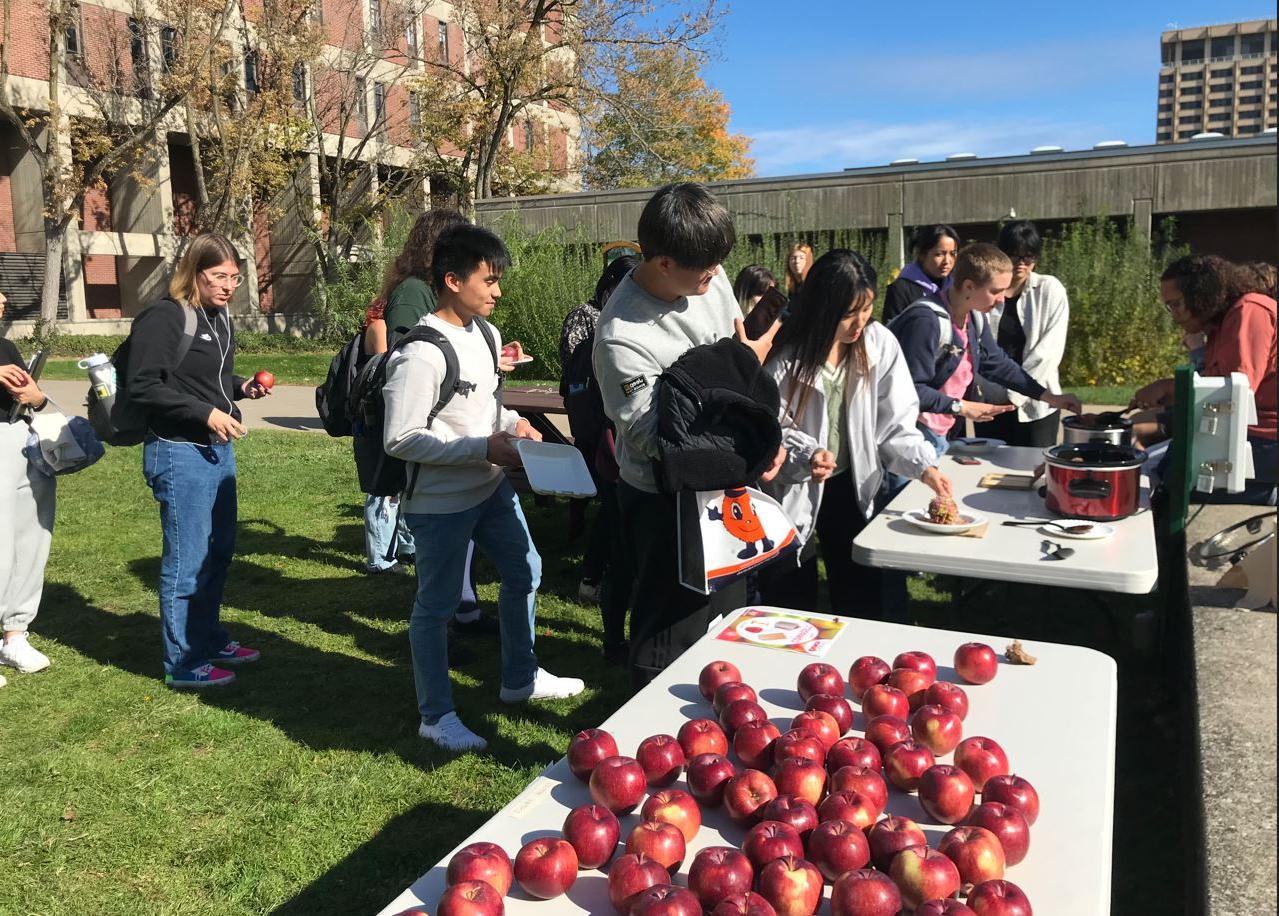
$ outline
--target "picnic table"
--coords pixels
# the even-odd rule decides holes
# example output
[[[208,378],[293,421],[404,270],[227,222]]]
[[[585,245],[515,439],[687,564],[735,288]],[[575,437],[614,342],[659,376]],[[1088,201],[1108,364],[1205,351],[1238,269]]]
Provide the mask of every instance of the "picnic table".
[[[1039,661],[1033,666],[1001,664],[996,679],[983,686],[965,686],[972,704],[963,733],[993,737],[1007,751],[1014,772],[1032,781],[1043,805],[1026,860],[1008,870],[1007,877],[1025,891],[1038,911],[1077,916],[1109,913],[1110,901],[1117,695],[1116,665],[1110,657],[1083,647],[1029,642],[1026,647]],[[803,706],[795,689],[798,672],[815,659],[807,654],[716,638],[737,624],[741,609],[729,615],[600,726],[615,736],[621,753],[632,756],[641,739],[656,733],[675,734],[684,721],[714,714],[697,689],[698,673],[708,662],[722,658],[737,665],[773,721],[783,732]],[[538,837],[558,834],[569,810],[591,801],[587,786],[572,775],[562,758],[533,780],[520,794],[453,850],[483,840],[500,844],[513,859],[522,845]],[[890,660],[905,650],[926,650],[939,662],[939,680],[958,681],[949,663],[958,644],[975,639],[1002,651],[1008,639],[843,617],[845,628],[831,641],[823,660],[846,672],[854,659],[868,653]],[[610,913],[605,870],[583,870],[568,894],[550,901],[536,901],[514,884],[504,903],[508,914]],[[722,808],[703,809],[703,827],[691,843],[673,883],[686,885],[689,865],[699,849],[716,845],[740,846],[746,831],[730,822]],[[425,904],[432,912],[443,890],[451,852],[381,910],[381,916],[392,916],[411,906]],[[909,817],[921,825],[933,847],[950,828],[930,821],[915,796],[891,789],[886,813]],[[634,813],[621,818],[623,841],[640,818]],[[862,734],[866,722],[856,703],[852,734]],[[829,883],[821,912],[829,913]],[[816,619],[826,615],[781,611]],[[687,789],[682,777],[674,786]]]
[[[563,399],[555,388],[532,386],[506,386],[503,390],[503,406],[518,413],[542,434],[544,441],[565,444],[572,444],[571,437],[560,430],[550,418],[553,415],[567,415]]]

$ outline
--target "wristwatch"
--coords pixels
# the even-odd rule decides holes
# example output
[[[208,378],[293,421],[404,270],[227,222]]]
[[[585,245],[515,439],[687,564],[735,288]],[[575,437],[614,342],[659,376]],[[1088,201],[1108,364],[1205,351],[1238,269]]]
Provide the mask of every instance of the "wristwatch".
[[[962,400],[958,399],[953,399],[949,406],[949,413],[953,415],[958,415],[962,413]]]

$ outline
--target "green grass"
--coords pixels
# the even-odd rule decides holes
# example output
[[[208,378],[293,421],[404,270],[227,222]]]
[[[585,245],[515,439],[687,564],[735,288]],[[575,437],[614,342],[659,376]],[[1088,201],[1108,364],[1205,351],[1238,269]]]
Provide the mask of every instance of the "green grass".
[[[314,386],[323,382],[327,375],[333,353],[281,353],[247,354],[237,354],[236,369],[237,373],[248,376],[261,369],[269,369],[276,376],[277,384]],[[51,358],[46,363],[42,377],[55,380],[74,380],[87,379],[86,372],[76,366],[77,358]]]
[[[1128,406],[1137,387],[1117,386],[1065,386],[1064,392],[1077,395],[1085,405],[1116,406]]]

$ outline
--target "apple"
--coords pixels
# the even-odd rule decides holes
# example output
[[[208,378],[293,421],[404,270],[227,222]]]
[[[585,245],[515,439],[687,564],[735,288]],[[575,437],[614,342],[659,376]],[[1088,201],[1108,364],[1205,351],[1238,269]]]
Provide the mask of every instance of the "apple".
[[[822,765],[808,758],[797,757],[786,759],[776,766],[773,772],[774,783],[778,793],[798,797],[814,805],[820,802],[824,794],[828,773]]]
[[[903,902],[909,907],[916,907],[926,901],[952,897],[959,891],[961,883],[958,871],[950,859],[936,850],[925,847],[914,846],[904,849],[895,856],[890,867],[890,876],[901,892]]]
[[[686,854],[685,838],[679,828],[671,824],[655,821],[643,821],[633,828],[626,841],[625,852],[629,854],[642,854],[658,862],[669,870],[672,874],[677,871]]]
[[[893,860],[899,852],[906,848],[927,846],[927,837],[915,821],[902,816],[889,816],[878,822],[868,831],[868,841],[872,865],[884,872],[889,872]]]
[[[571,772],[584,783],[588,781],[593,770],[598,763],[606,758],[618,756],[619,752],[615,739],[608,732],[598,729],[588,729],[580,732],[571,739],[567,755]]]
[[[828,752],[831,747],[838,741],[841,735],[840,727],[836,719],[828,713],[814,710],[800,713],[791,722],[791,730],[800,730],[809,731],[822,742],[824,752]]]
[[[813,695],[828,694],[843,697],[845,687],[843,677],[834,666],[819,661],[808,665],[800,671],[797,682],[797,689],[802,701],[807,702]]]
[[[806,706],[806,711],[819,711],[827,713],[836,721],[841,736],[847,733],[852,727],[854,719],[853,711],[849,703],[843,697],[830,694],[816,694],[808,700]]]
[[[940,706],[930,705],[921,705],[911,718],[912,733],[917,741],[926,746],[938,757],[951,752],[958,746],[963,736],[962,720],[954,713]]]
[[[695,856],[688,871],[688,886],[698,897],[704,908],[708,909],[721,900],[749,892],[754,882],[754,869],[745,854],[735,848],[724,846],[702,848]]]
[[[876,770],[882,768],[882,756],[874,744],[862,737],[850,736],[842,739],[831,748],[826,757],[827,770],[833,773],[846,766],[858,766]]]
[[[894,659],[891,668],[896,669],[910,669],[925,674],[932,681],[936,679],[937,669],[935,660],[927,653],[915,650],[901,653]]]
[[[887,875],[870,869],[859,869],[845,874],[836,881],[831,896],[831,916],[896,916],[902,909],[902,899],[899,889]]]
[[[742,682],[741,673],[737,666],[730,662],[718,660],[709,663],[701,670],[698,680],[699,692],[708,702],[712,700],[716,690],[720,684],[728,682]]]
[[[998,657],[991,647],[982,643],[970,642],[961,645],[955,650],[954,665],[956,672],[965,682],[978,685],[987,683],[995,678],[998,670]]]
[[[691,842],[700,830],[701,824],[701,811],[696,801],[688,792],[678,789],[666,789],[648,798],[641,809],[642,820],[655,821],[672,824],[680,830],[687,842]]]
[[[747,699],[740,699],[732,702],[720,713],[719,721],[727,736],[731,738],[737,729],[749,722],[769,720],[767,714],[757,702]]]
[[[895,744],[911,739],[911,732],[910,727],[904,719],[893,715],[883,715],[872,718],[867,724],[865,730],[865,738],[875,746],[881,755],[885,755],[888,749]]]
[[[959,826],[948,832],[938,844],[938,849],[955,863],[963,886],[968,888],[988,880],[1003,879],[1006,864],[1004,851],[997,837],[986,828],[971,826]]]
[[[736,774],[736,769],[727,758],[719,754],[700,754],[691,759],[686,768],[686,780],[691,794],[700,805],[708,807],[717,807],[722,803],[725,784]]]
[[[764,805],[776,798],[779,794],[775,785],[768,775],[759,770],[747,769],[731,778],[724,786],[723,801],[726,812],[731,820],[742,826],[753,824],[759,820],[759,814]]]
[[[418,906],[414,906],[395,915],[398,916],[430,916],[429,912],[425,908]]]
[[[843,820],[836,819],[823,822],[813,832],[808,843],[809,859],[829,881],[835,881],[845,873],[866,867],[870,859],[869,845],[864,831],[853,824]]]
[[[938,822],[948,824],[957,824],[972,812],[974,788],[971,778],[961,769],[952,765],[940,764],[927,769],[919,780],[918,793],[921,805],[928,814]]]
[[[773,907],[779,916],[809,916],[816,913],[821,902],[824,885],[822,875],[812,863],[794,856],[785,856],[766,864],[759,874],[758,891]]]
[[[631,900],[639,893],[650,887],[668,884],[670,880],[670,874],[663,866],[643,855],[628,855],[619,856],[611,865],[608,872],[608,891],[611,904],[618,913],[624,914],[628,913]]]
[[[914,916],[975,916],[974,911],[968,906],[956,899],[948,898],[949,899],[927,901],[915,909]]]
[[[636,751],[636,759],[643,771],[648,785],[658,787],[669,786],[680,776],[687,761],[681,746],[674,737],[664,734],[649,736],[641,742]]]
[[[575,807],[565,819],[562,829],[563,836],[572,846],[577,856],[579,867],[587,869],[600,868],[612,858],[620,837],[620,824],[616,816],[606,807],[594,804]]]
[[[543,837],[532,840],[521,848],[514,861],[514,876],[520,887],[532,896],[542,899],[550,899],[565,893],[576,880],[578,869],[578,859],[572,845],[564,839],[555,837]]]
[[[741,846],[742,851],[756,869],[760,869],[769,862],[786,855],[802,858],[804,854],[804,843],[798,832],[788,824],[774,821],[762,821],[751,828]]]
[[[590,795],[595,802],[606,807],[616,815],[620,816],[631,812],[645,795],[646,780],[644,770],[636,760],[625,756],[613,756],[600,761],[592,771],[589,781]]]
[[[884,770],[890,783],[901,791],[912,792],[917,790],[923,773],[935,764],[935,757],[931,750],[917,741],[908,739],[892,746],[884,755]]]
[[[912,668],[900,668],[892,670],[885,684],[896,688],[906,695],[910,710],[915,710],[924,704],[924,696],[926,691],[935,681],[925,673]]]
[[[733,735],[733,750],[743,765],[749,768],[763,770],[768,768],[773,759],[773,743],[782,734],[769,719],[757,722],[750,722],[742,726]]]
[[[947,709],[957,715],[961,721],[966,719],[969,709],[969,700],[966,692],[958,685],[938,680],[925,691],[924,700],[924,705],[937,705]]]
[[[793,757],[805,757],[824,764],[827,753],[826,747],[816,735],[806,729],[791,729],[781,735],[775,742],[773,748],[774,764],[780,764],[783,760]]]
[[[632,901],[630,911],[631,916],[702,916],[702,907],[697,897],[686,888],[667,884],[652,887],[640,892]]]
[[[981,793],[987,781],[992,777],[1009,774],[1009,762],[1006,754],[1000,745],[992,739],[978,736],[974,736],[961,741],[955,749],[954,763],[970,776],[977,792]]]
[[[873,685],[883,683],[891,671],[891,667],[883,660],[874,656],[864,656],[857,659],[850,668],[848,676],[848,686],[854,698],[860,702],[866,690]]]
[[[1020,810],[1029,825],[1033,826],[1038,817],[1040,807],[1039,796],[1031,783],[1020,776],[1012,775],[998,775],[988,779],[981,790],[983,802],[998,802]]]
[[[904,719],[908,717],[910,710],[908,698],[903,692],[895,687],[885,684],[876,684],[867,689],[863,695],[861,701],[863,713],[869,719],[885,715],[890,715]]]
[[[967,904],[977,916],[1033,916],[1031,904],[1025,894],[1017,885],[1005,880],[990,880],[977,885],[967,896]]]
[[[501,916],[504,912],[504,905],[502,895],[486,882],[477,880],[465,880],[448,887],[437,903],[436,916]],[[410,910],[406,913],[417,913],[426,914],[426,910]]]
[[[260,370],[253,376],[253,382],[264,390],[269,391],[273,388],[275,381],[274,375],[269,370]]]
[[[831,775],[829,783],[829,792],[835,792],[853,790],[873,800],[882,811],[886,807],[888,799],[888,788],[884,778],[878,769],[856,766],[846,766]]]
[[[491,885],[500,897],[505,897],[513,881],[513,870],[511,861],[504,849],[496,844],[487,842],[476,842],[462,848],[450,860],[446,874],[446,883],[450,885],[466,881],[482,881]]]
[[[1015,866],[1025,859],[1030,845],[1030,834],[1029,825],[1023,814],[1016,808],[1002,803],[985,801],[970,813],[967,823],[972,826],[983,827],[992,832],[999,840],[1004,850],[1007,866]]]
[[[728,740],[723,730],[715,720],[700,718],[685,723],[678,731],[677,737],[687,761],[702,754],[713,754],[726,755],[728,751]]]
[[[751,891],[740,894],[736,894],[722,900],[710,912],[710,916],[776,916],[776,911],[763,897]]]
[[[818,807],[819,818],[823,821],[836,820],[845,820],[863,830],[868,829],[874,824],[882,810],[875,800],[853,790],[846,790],[830,794]]]
[[[805,800],[791,795],[782,794],[765,805],[761,812],[761,821],[776,821],[788,824],[800,834],[802,840],[806,842],[811,832],[820,823],[815,805]]]
[[[716,689],[711,705],[718,716],[729,703],[739,699],[746,699],[757,702],[758,698],[755,690],[747,684],[740,682],[725,682]]]

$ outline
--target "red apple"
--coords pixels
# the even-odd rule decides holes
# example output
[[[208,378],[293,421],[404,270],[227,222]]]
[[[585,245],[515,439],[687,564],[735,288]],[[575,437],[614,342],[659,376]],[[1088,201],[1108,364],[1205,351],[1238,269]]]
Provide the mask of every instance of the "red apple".
[[[964,771],[956,766],[941,764],[930,768],[919,778],[918,793],[921,805],[930,816],[940,823],[957,824],[970,814],[973,805],[974,789],[972,781]]]
[[[757,722],[750,722],[742,726],[734,733],[733,748],[736,755],[744,766],[755,769],[767,769],[773,760],[773,743],[781,735],[778,729],[769,719]]]
[[[644,771],[635,759],[624,756],[613,756],[599,762],[591,774],[589,781],[589,788],[592,799],[597,803],[606,807],[616,815],[620,816],[631,812],[644,796],[646,784]]]
[[[641,819],[672,824],[680,830],[687,842],[691,842],[700,830],[701,824],[701,811],[695,799],[687,792],[677,789],[666,789],[648,798],[641,809]]]
[[[864,656],[857,659],[850,668],[848,676],[848,685],[854,698],[860,702],[866,690],[873,685],[883,683],[891,671],[891,667],[883,660],[874,656]]]
[[[793,757],[805,757],[820,763],[824,763],[828,751],[819,738],[810,731],[803,729],[791,729],[780,736],[775,742],[773,748],[773,759],[775,764],[780,764],[783,760]]]
[[[711,705],[717,714],[721,713],[728,704],[739,699],[745,699],[756,702],[758,698],[755,690],[747,684],[740,682],[725,682],[716,689]]]
[[[701,718],[686,722],[679,730],[677,737],[687,761],[702,754],[713,754],[726,755],[728,751],[728,740],[723,730],[715,720]]]
[[[630,916],[702,916],[702,907],[697,897],[689,889],[668,884],[649,888],[641,892],[631,901]]]
[[[951,752],[958,746],[963,736],[962,720],[954,713],[940,706],[923,705],[915,712],[910,721],[915,740],[928,747],[937,757]]]
[[[935,681],[925,673],[911,668],[898,668],[891,672],[885,684],[896,688],[906,695],[910,710],[915,710],[924,704],[924,697],[927,690]]]
[[[883,872],[889,872],[892,861],[900,851],[909,847],[927,847],[927,837],[915,821],[902,816],[889,816],[876,823],[867,834],[872,864]]]
[[[567,755],[571,772],[583,782],[587,782],[595,766],[602,760],[620,754],[615,740],[609,733],[599,729],[588,729],[580,732],[571,740]]]
[[[873,800],[882,811],[886,807],[888,799],[888,788],[884,778],[878,769],[856,766],[850,766],[842,768],[831,775],[829,783],[829,792],[835,792],[853,790]]]
[[[974,911],[963,903],[956,899],[951,899],[927,901],[915,909],[914,916],[975,916]]]
[[[808,700],[806,706],[806,711],[820,711],[829,714],[838,724],[841,736],[847,733],[852,727],[854,719],[853,711],[849,703],[843,697],[829,694],[816,694]]]
[[[578,859],[579,867],[589,869],[600,868],[612,858],[620,837],[620,824],[616,816],[604,806],[591,804],[574,808],[565,819],[562,829],[563,836],[573,847]]]
[[[450,859],[446,874],[446,883],[450,885],[466,881],[482,881],[491,885],[501,898],[509,891],[513,878],[513,870],[510,858],[500,846],[487,842],[476,842],[462,848]]]
[[[794,718],[791,723],[791,730],[801,730],[808,731],[821,741],[825,753],[839,740],[841,734],[839,725],[836,719],[828,713],[814,710],[801,713]]]
[[[927,653],[920,651],[907,651],[897,655],[892,664],[892,669],[909,669],[918,671],[929,677],[930,681],[936,679],[937,669],[935,660]]]
[[[786,856],[769,862],[760,872],[758,892],[771,904],[779,916],[809,916],[816,913],[821,902],[824,885],[822,875],[813,864],[801,858]]]
[[[1033,916],[1031,903],[1024,893],[1017,885],[1005,880],[992,880],[976,885],[967,897],[967,904],[977,916]]]
[[[986,828],[971,826],[959,826],[948,832],[938,844],[938,849],[955,863],[964,887],[971,887],[984,881],[1003,878],[1005,871],[1005,853],[997,837]]]
[[[981,791],[983,802],[998,802],[1020,810],[1029,825],[1033,826],[1038,817],[1040,806],[1038,794],[1031,783],[1020,776],[1012,775],[999,775],[988,779]]]
[[[717,807],[722,803],[724,788],[728,780],[735,775],[736,769],[728,759],[722,755],[709,753],[696,756],[689,761],[686,770],[686,780],[691,794],[700,805],[708,807]]]
[[[734,701],[724,708],[720,715],[719,721],[727,736],[732,737],[737,729],[749,722],[769,720],[767,714],[757,702],[746,699],[740,699]]]
[[[272,389],[275,383],[275,377],[269,370],[258,370],[253,377],[253,382],[261,388],[268,391]]]
[[[807,702],[812,696],[820,694],[829,694],[842,697],[844,693],[844,680],[837,668],[825,663],[817,662],[808,665],[799,673],[797,684],[797,688],[802,701]]]
[[[910,907],[916,907],[926,901],[953,897],[960,889],[960,876],[953,862],[943,854],[927,847],[908,847],[895,855],[890,868],[890,876],[901,892],[904,903]]]
[[[542,899],[550,899],[565,893],[576,880],[578,869],[577,856],[571,844],[562,838],[543,837],[530,841],[521,848],[514,861],[514,876],[520,887],[532,896]]]
[[[954,713],[962,720],[966,719],[969,709],[969,700],[966,692],[958,685],[938,680],[925,691],[924,700],[924,705],[938,705]]]
[[[923,773],[935,764],[935,758],[931,750],[918,742],[908,739],[890,747],[884,756],[884,770],[890,783],[901,791],[912,792],[917,790]]]
[[[845,874],[836,881],[832,892],[831,903],[831,916],[896,916],[902,909],[902,897],[897,887],[887,875],[870,869],[859,869]]]
[[[672,874],[677,871],[686,854],[685,838],[679,828],[671,824],[655,821],[644,821],[633,828],[626,841],[625,852],[629,854],[642,854],[658,862],[668,869]]]
[[[762,821],[751,828],[742,844],[741,849],[755,868],[759,869],[775,859],[788,855],[802,858],[804,854],[804,843],[798,832],[790,825],[774,821]]]
[[[1018,809],[1002,803],[994,802],[984,802],[972,811],[967,821],[968,825],[983,827],[992,832],[999,840],[1004,850],[1007,866],[1015,866],[1025,859],[1030,845],[1030,829],[1025,817]]]
[[[663,787],[671,784],[682,774],[686,759],[681,746],[675,738],[669,735],[659,734],[643,739],[636,752],[636,759],[643,771],[648,784],[657,787]]]
[[[877,748],[881,755],[885,755],[889,748],[898,743],[911,739],[911,732],[910,727],[904,719],[891,715],[873,717],[866,725],[865,738],[871,742]]]
[[[827,770],[833,773],[846,766],[859,766],[876,770],[882,768],[882,756],[874,744],[862,737],[851,736],[843,738],[832,747],[826,757]]]
[[[715,846],[702,849],[695,856],[688,871],[688,886],[698,897],[705,909],[715,906],[718,901],[749,892],[754,882],[754,870],[748,858],[740,850],[725,846]]]
[[[741,672],[733,663],[721,660],[717,660],[706,665],[699,674],[698,684],[700,693],[708,702],[712,700],[716,690],[720,684],[732,681],[741,682]]]
[[[882,810],[877,804],[875,800],[855,791],[847,790],[830,794],[818,808],[818,814],[821,821],[838,820],[847,821],[864,830],[868,829],[874,824]]]
[[[829,881],[835,881],[845,873],[866,867],[870,858],[868,842],[864,831],[848,821],[836,819],[823,822],[814,830],[808,844],[809,859]]]
[[[516,343],[513,342],[503,345],[500,352],[503,357],[512,358],[516,358],[519,352],[519,348]]]
[[[763,897],[754,892],[744,892],[721,900],[710,913],[710,916],[776,916],[776,911]]]
[[[889,715],[904,719],[908,717],[910,709],[908,698],[901,690],[886,684],[876,684],[867,689],[861,698],[862,710],[868,720],[885,715]]]
[[[1000,745],[991,738],[976,736],[961,741],[954,751],[954,763],[970,776],[977,792],[981,793],[989,778],[1009,774],[1009,763],[1006,754]]]
[[[779,794],[775,785],[769,775],[757,770],[747,769],[731,778],[724,786],[723,802],[727,814],[734,823],[744,826],[758,822],[760,810],[769,802],[776,798]]]
[[[628,914],[631,901],[637,894],[650,887],[668,884],[670,880],[670,874],[663,866],[643,855],[624,855],[617,858],[608,869],[608,888],[610,903],[619,914]]]
[[[502,897],[492,886],[485,882],[477,880],[467,880],[456,883],[447,888],[437,904],[436,916],[501,916],[504,912],[504,905]],[[407,911],[426,914],[425,910]]]
[[[430,916],[428,910],[420,906],[414,906],[395,915],[398,916]]]
[[[808,758],[797,757],[784,760],[773,770],[773,778],[778,793],[798,797],[815,805],[820,802],[824,793],[828,773],[822,765]]]
[[[957,674],[967,683],[981,685],[993,680],[998,670],[998,658],[993,649],[984,643],[970,642],[961,645],[956,649],[954,657],[954,666]]]
[[[812,803],[791,795],[782,794],[767,804],[761,811],[761,821],[776,821],[788,824],[796,830],[805,842],[811,832],[819,823],[816,807]]]

